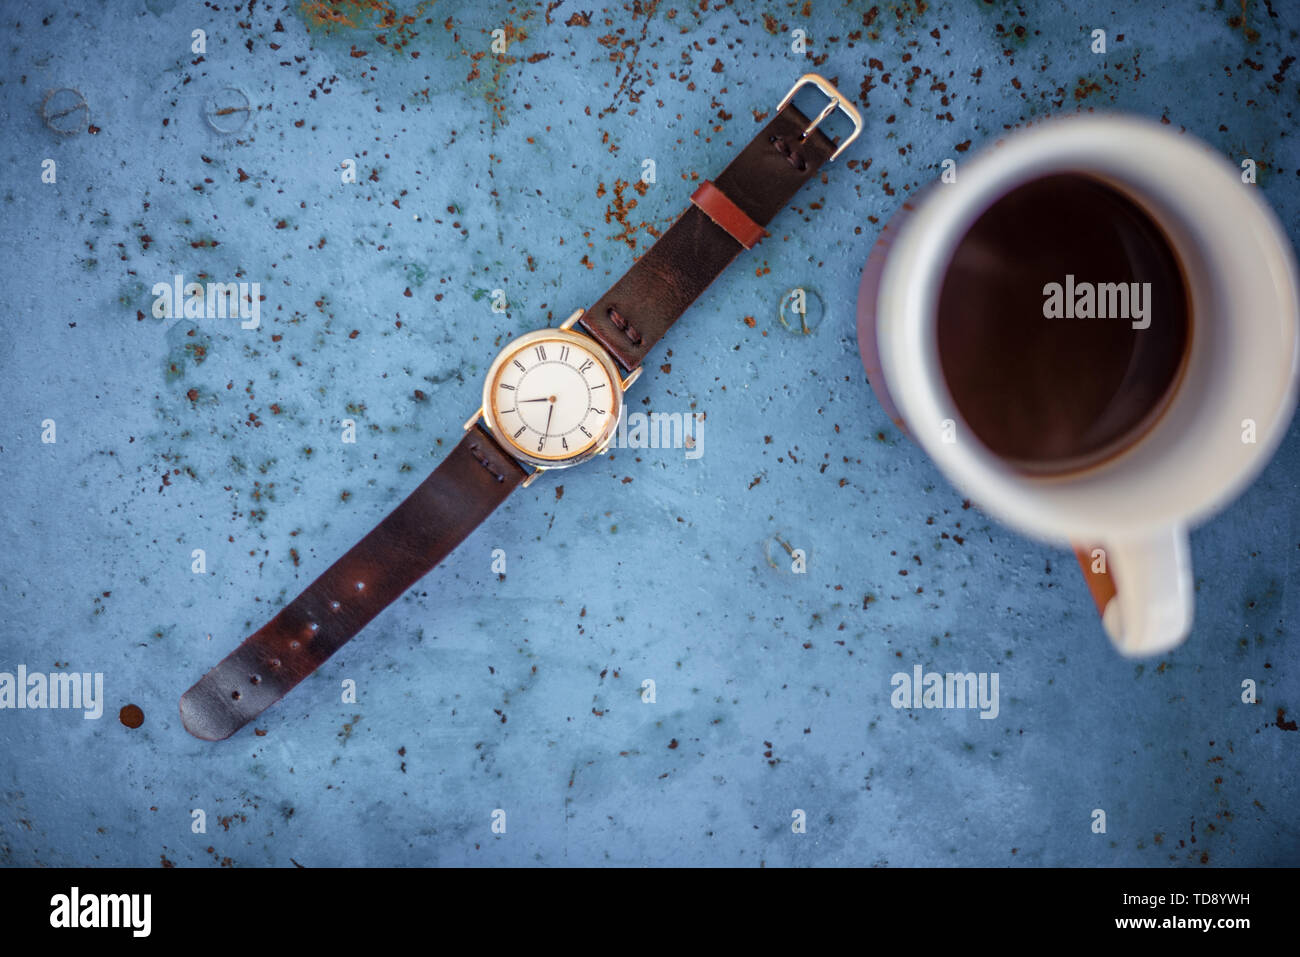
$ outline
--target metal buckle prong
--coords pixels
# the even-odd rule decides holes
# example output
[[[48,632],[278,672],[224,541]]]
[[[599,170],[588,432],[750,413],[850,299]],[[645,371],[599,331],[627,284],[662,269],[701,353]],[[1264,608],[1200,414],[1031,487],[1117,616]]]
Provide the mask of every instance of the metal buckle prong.
[[[781,101],[778,107],[778,112],[788,106],[799,89],[807,85],[814,85],[831,100],[801,134],[801,139],[805,139],[827,118],[838,109],[842,109],[854,124],[854,132],[837,146],[829,161],[834,161],[860,134],[864,125],[859,111],[826,78],[814,73],[807,73],[800,78]]]

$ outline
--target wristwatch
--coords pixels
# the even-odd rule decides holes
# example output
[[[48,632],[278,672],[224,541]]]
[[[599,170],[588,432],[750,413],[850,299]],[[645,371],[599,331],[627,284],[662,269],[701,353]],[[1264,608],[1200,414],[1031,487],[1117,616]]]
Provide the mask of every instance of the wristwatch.
[[[713,182],[703,181],[684,212],[591,309],[576,311],[558,327],[530,332],[511,341],[492,362],[484,382],[481,407],[464,425],[464,436],[447,457],[392,513],[267,623],[236,648],[179,699],[184,728],[202,740],[224,740],[289,692],[406,590],[436,566],[518,487],[528,485],[544,471],[572,467],[605,452],[616,431],[627,390],[639,376],[646,355],[676,320],[742,250],[751,248],[766,234],[765,227],[822,165],[836,158],[862,131],[861,114],[825,77],[807,73],[785,95],[772,119]],[[808,84],[817,87],[830,101],[811,121],[792,104],[796,93]],[[854,131],[837,146],[818,126],[839,108],[851,119]]]

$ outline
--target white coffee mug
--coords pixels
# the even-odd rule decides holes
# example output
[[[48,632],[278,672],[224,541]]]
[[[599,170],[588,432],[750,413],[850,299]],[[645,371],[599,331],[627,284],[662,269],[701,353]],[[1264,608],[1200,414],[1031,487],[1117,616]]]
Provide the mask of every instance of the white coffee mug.
[[[948,479],[986,511],[1024,533],[1048,542],[1072,543],[1102,616],[1103,627],[1121,653],[1134,656],[1160,653],[1182,643],[1191,629],[1194,602],[1187,529],[1230,502],[1259,474],[1283,438],[1296,403],[1300,350],[1300,288],[1290,243],[1275,217],[1239,169],[1194,138],[1149,121],[1126,116],[1093,114],[1048,120],[1011,136],[956,168],[956,182],[937,182],[901,208],[883,230],[863,273],[859,294],[859,341],[868,377],[883,406],[939,466]],[[1161,227],[1185,270],[1191,322],[1190,348],[1176,390],[1156,424],[1122,452],[1090,470],[1036,478],[1011,467],[983,445],[965,424],[944,381],[936,342],[937,310],[943,279],[958,242],[992,203],[1026,182],[1059,173],[1083,173],[1116,189],[1138,205]]]

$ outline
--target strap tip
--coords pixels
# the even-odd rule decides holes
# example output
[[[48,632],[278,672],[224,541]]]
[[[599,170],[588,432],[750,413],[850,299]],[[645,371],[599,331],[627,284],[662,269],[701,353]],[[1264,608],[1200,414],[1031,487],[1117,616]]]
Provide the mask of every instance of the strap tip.
[[[230,716],[222,710],[203,707],[199,701],[202,695],[199,685],[195,685],[180,698],[179,709],[182,724],[187,732],[199,739],[207,741],[218,741],[227,739],[243,725],[220,720]]]

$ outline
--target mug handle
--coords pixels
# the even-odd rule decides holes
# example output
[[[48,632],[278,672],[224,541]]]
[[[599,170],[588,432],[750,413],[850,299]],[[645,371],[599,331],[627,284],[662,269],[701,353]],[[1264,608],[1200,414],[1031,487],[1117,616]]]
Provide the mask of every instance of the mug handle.
[[[1186,527],[1174,526],[1137,538],[1097,545],[1073,544],[1074,552],[1102,620],[1103,627],[1115,647],[1124,655],[1134,657],[1159,654],[1181,644],[1190,632],[1193,618],[1194,600],[1188,533]]]

